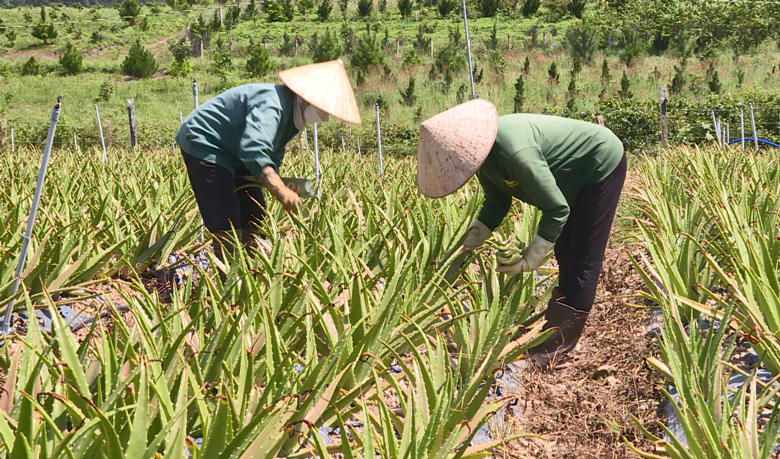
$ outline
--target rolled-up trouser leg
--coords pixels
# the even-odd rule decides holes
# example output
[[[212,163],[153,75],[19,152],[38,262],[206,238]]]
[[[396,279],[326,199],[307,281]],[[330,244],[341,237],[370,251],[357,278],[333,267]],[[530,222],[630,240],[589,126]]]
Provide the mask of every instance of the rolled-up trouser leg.
[[[626,159],[625,154],[614,171],[606,178],[598,183],[584,186],[578,194],[571,207],[569,217],[561,235],[556,242],[555,255],[559,265],[559,288],[566,304],[577,310],[589,311],[592,307],[596,292],[605,252],[612,224],[626,174]]]

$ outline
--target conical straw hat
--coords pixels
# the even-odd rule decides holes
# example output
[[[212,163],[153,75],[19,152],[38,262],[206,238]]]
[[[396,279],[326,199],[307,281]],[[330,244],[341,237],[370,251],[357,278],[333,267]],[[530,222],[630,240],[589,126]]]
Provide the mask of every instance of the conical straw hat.
[[[497,108],[490,102],[483,99],[474,99],[443,112],[421,123],[418,149],[417,186],[424,195],[434,198],[443,197],[455,191],[465,184],[477,171],[486,159],[496,139],[498,123]]]
[[[361,124],[361,118],[352,88],[342,61],[335,60],[326,62],[306,65],[285,70],[279,73],[279,77],[287,87],[310,104],[331,115],[353,124]]]

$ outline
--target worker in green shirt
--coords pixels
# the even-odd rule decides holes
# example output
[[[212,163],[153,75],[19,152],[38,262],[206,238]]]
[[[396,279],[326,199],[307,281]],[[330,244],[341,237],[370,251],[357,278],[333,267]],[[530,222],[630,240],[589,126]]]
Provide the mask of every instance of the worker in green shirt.
[[[250,177],[259,182],[278,200],[286,211],[295,213],[301,201],[295,189],[285,185],[279,174],[287,143],[307,124],[326,122],[330,115],[358,125],[361,121],[353,91],[342,62],[339,60],[293,68],[280,72],[279,76],[283,84],[248,84],[228,90],[207,101],[192,112],[182,124],[175,138],[182,151],[190,182],[205,226],[216,238],[214,246],[216,255],[221,258],[223,245],[229,248],[230,232],[235,229],[242,243],[248,247],[255,241],[259,225],[264,215],[265,202],[263,192],[245,177]]]
[[[452,108],[422,123],[419,141],[417,183],[422,193],[430,197],[442,197],[457,190],[476,174],[484,193],[484,203],[475,221],[471,223],[463,248],[472,251],[486,240],[509,212],[514,197],[541,209],[542,214],[536,235],[515,260],[498,259],[497,271],[513,275],[532,271],[538,268],[553,249],[559,268],[558,284],[547,306],[544,328],[556,330],[545,342],[530,351],[532,361],[542,367],[549,367],[552,361],[574,348],[581,335],[596,295],[597,284],[612,223],[626,174],[626,158],[621,141],[607,128],[586,122],[551,116],[528,114],[514,114],[498,117],[495,105],[485,100],[476,99]]]

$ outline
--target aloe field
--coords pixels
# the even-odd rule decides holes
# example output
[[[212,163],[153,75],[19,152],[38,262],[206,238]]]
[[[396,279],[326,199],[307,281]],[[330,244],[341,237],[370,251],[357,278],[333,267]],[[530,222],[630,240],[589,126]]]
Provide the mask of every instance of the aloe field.
[[[414,160],[395,158],[385,162],[385,180],[378,180],[378,162],[371,158],[322,151],[322,198],[306,202],[299,216],[289,216],[272,200],[264,227],[267,243],[224,264],[204,249],[196,207],[178,156],[165,151],[143,154],[113,150],[108,165],[92,154],[64,150],[55,152],[17,301],[17,312],[35,318],[35,310],[50,310],[51,323],[30,320],[28,328],[5,339],[2,348],[3,392],[0,401],[0,447],[8,457],[254,457],[505,457],[524,433],[498,430],[487,421],[507,414],[517,397],[495,390],[507,366],[543,337],[538,311],[555,279],[555,269],[512,279],[495,273],[492,248],[480,251],[452,285],[441,276],[450,261],[440,257],[463,233],[482,198],[474,185],[440,201],[423,198],[414,185]],[[646,283],[631,302],[658,309],[663,321],[656,352],[647,361],[679,395],[673,403],[684,432],[683,439],[654,425],[641,426],[646,439],[627,443],[643,457],[773,457],[779,427],[776,409],[780,346],[778,339],[778,205],[780,170],[777,155],[707,148],[672,150],[661,156],[636,157],[621,212],[620,241],[640,249],[633,260]],[[5,155],[3,204],[2,277],[6,302],[40,151],[24,150]],[[521,205],[498,233],[534,235],[535,210]],[[74,333],[57,309],[64,305],[97,318]],[[312,176],[312,157],[298,151],[286,159],[290,174]],[[739,359],[748,344],[756,357],[750,366]],[[490,441],[476,441],[480,430],[490,432]],[[728,382],[740,374],[745,382],[736,388]],[[521,326],[527,333],[511,340]]]
[[[7,0],[0,5],[0,314],[12,312],[9,332],[0,337],[0,458],[372,458],[395,459],[561,458],[780,459],[780,150],[770,145],[780,143],[780,3],[771,1],[641,0],[467,0],[473,69],[468,63],[461,3],[450,0],[312,0],[119,2],[112,5],[70,2],[30,6],[28,0]],[[625,143],[629,167],[593,309],[577,349],[553,372],[526,367],[527,352],[548,337],[542,314],[558,278],[554,257],[532,274],[509,276],[496,272],[496,259],[509,240],[531,241],[541,212],[518,201],[492,237],[461,266],[450,249],[462,242],[484,199],[476,179],[446,198],[431,200],[417,191],[415,157],[420,121],[471,98],[471,69],[476,95],[495,103],[499,113],[545,113],[604,123]],[[352,126],[335,120],[319,125],[316,169],[312,130],[288,143],[281,176],[320,179],[319,197],[304,199],[299,214],[289,214],[270,196],[259,245],[223,259],[214,256],[211,235],[204,229],[182,159],[171,139],[195,104],[194,81],[201,103],[231,87],[250,82],[278,82],[278,70],[331,59],[343,59],[364,123]],[[30,219],[50,108],[61,94],[62,109],[35,219]],[[137,146],[130,147],[127,99],[134,100]],[[659,88],[668,91],[667,133],[660,122]]]

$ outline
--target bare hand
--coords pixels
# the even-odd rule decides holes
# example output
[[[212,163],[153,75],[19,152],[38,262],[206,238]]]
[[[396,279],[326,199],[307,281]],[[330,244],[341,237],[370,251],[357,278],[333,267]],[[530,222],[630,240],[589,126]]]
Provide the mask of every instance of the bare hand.
[[[301,205],[301,200],[298,194],[290,188],[286,188],[280,194],[277,198],[279,200],[286,212],[293,213],[297,213],[298,209]]]

